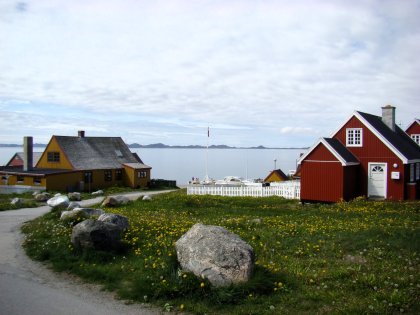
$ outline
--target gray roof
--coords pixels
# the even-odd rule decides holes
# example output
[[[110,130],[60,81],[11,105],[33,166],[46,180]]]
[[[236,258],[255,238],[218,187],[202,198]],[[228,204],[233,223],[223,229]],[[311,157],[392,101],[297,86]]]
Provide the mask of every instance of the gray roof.
[[[151,168],[151,167],[142,163],[126,163],[122,164],[124,165],[131,168],[136,169],[138,169]]]
[[[79,170],[96,169],[109,169],[122,168],[122,164],[129,163],[138,163],[137,158],[132,153],[121,137],[85,137],[63,136],[54,136],[66,156],[75,169]]]
[[[342,143],[338,140],[334,138],[323,138],[335,151],[345,162],[346,163],[359,163],[359,161]]]

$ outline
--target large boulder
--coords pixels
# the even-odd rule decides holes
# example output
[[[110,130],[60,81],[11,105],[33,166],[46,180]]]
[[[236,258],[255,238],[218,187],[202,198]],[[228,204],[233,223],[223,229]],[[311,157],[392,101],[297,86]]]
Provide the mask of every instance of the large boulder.
[[[252,274],[254,266],[254,252],[252,247],[236,235],[219,226],[209,226],[201,224],[195,224],[192,228],[179,239],[175,244],[178,260],[182,268],[186,271],[191,272],[197,276],[206,278],[215,286],[226,286],[235,283],[245,282],[249,280]]]
[[[124,205],[130,202],[130,200],[128,197],[124,196],[109,196],[107,197],[106,197],[102,204],[103,207],[114,207],[122,205]]]
[[[69,200],[67,196],[61,195],[56,195],[48,200],[47,203],[50,207],[55,208],[67,208],[69,204]]]
[[[129,222],[127,217],[121,215],[109,213],[105,213],[101,215],[100,215],[98,219],[100,221],[107,222],[115,224],[121,228],[121,230],[128,229],[129,227]]]
[[[78,192],[69,192],[71,193],[67,193],[69,194],[67,195],[70,201],[80,201],[81,199],[81,194]]]
[[[110,223],[92,219],[88,219],[74,226],[72,231],[71,240],[72,244],[77,248],[89,249],[102,250],[117,250],[121,247],[121,243],[120,239],[121,235],[121,229],[115,224]]]
[[[42,193],[37,192],[34,196],[34,198],[35,200],[40,202],[44,202],[51,198],[51,195],[50,194],[46,192],[42,192]]]

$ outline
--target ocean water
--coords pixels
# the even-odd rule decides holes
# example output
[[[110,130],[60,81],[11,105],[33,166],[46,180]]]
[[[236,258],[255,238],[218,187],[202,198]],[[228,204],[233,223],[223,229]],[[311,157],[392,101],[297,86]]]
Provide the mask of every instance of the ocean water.
[[[236,176],[250,179],[265,178],[275,167],[283,170],[286,174],[291,170],[296,170],[296,162],[300,155],[306,151],[305,149],[194,149],[130,149],[135,152],[140,156],[144,163],[152,167],[152,178],[158,178],[172,180],[176,180],[178,185],[186,185],[192,177],[203,179],[206,174],[206,159],[207,161],[207,172],[209,177],[215,179],[221,179],[226,176]],[[23,152],[22,148],[17,147],[15,148],[0,148],[0,165],[4,165],[8,162],[15,152]],[[43,151],[43,148],[34,148],[34,151]]]

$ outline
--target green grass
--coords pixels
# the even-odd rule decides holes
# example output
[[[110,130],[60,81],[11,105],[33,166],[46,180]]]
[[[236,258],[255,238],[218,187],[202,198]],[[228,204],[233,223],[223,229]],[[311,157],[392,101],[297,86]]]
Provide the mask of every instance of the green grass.
[[[124,234],[125,249],[118,253],[111,253],[74,250],[70,242],[71,226],[58,221],[59,213],[53,212],[29,223],[22,228],[27,237],[24,246],[28,254],[35,259],[50,262],[54,269],[73,273],[89,281],[100,283],[108,290],[116,291],[121,298],[139,302],[149,302],[168,310],[185,311],[197,314],[420,314],[419,243],[420,202],[369,202],[362,200],[332,205],[301,205],[297,202],[274,197],[262,198],[203,196],[187,196],[184,189],[173,193],[156,196],[149,202],[137,201],[127,206],[105,210],[128,216],[132,227]],[[239,235],[255,249],[256,265],[254,276],[249,283],[225,288],[214,288],[207,281],[180,270],[176,260],[174,242],[197,222],[222,226]]]
[[[43,203],[36,202],[33,198],[32,193],[33,192],[28,192],[30,193],[16,194],[0,194],[0,211],[11,210],[22,208],[30,208],[37,207],[43,205]],[[11,205],[11,200],[15,198],[20,198],[24,199],[24,203],[20,206]]]

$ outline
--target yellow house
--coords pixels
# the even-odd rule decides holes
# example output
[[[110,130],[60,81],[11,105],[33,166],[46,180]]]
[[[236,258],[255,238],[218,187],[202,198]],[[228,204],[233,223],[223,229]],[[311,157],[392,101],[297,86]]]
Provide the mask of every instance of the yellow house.
[[[264,182],[279,182],[288,180],[288,176],[284,174],[284,173],[281,169],[277,169],[270,172],[270,173],[264,180]]]
[[[19,185],[43,188],[47,190],[68,191],[90,191],[117,185],[126,186],[134,188],[145,187],[150,183],[151,167],[144,164],[138,155],[132,153],[121,137],[85,137],[84,131],[79,131],[77,136],[52,136],[47,146],[35,166],[31,165],[32,155],[32,137],[25,137],[24,146],[24,167],[4,167],[0,169],[0,174],[2,178],[2,185]]]

